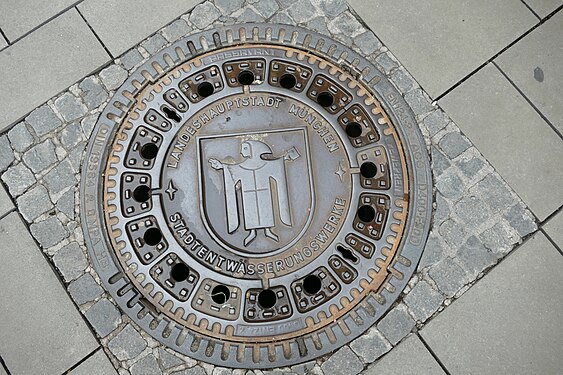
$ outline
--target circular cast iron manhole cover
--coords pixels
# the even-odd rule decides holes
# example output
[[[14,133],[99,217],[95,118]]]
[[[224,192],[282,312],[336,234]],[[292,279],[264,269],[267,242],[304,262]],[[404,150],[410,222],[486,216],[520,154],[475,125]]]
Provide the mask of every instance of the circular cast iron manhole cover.
[[[410,109],[392,85],[366,60],[340,44],[302,29],[269,25],[244,25],[205,32],[182,40],[150,60],[124,83],[98,120],[83,168],[82,191],[82,220],[91,257],[103,283],[124,311],[149,334],[169,347],[192,357],[226,367],[265,368],[284,366],[310,360],[334,350],[360,335],[387,311],[403,289],[418,263],[427,235],[431,210],[431,179],[424,143]]]

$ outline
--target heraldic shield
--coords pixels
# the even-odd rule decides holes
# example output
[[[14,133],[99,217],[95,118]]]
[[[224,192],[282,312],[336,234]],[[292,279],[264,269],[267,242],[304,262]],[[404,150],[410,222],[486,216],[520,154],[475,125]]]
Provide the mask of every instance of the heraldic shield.
[[[308,139],[305,129],[288,129],[279,131],[226,135],[198,138],[199,156],[201,208],[205,223],[219,242],[234,250],[257,256],[283,250],[295,243],[307,227],[314,209],[313,205],[314,201]]]

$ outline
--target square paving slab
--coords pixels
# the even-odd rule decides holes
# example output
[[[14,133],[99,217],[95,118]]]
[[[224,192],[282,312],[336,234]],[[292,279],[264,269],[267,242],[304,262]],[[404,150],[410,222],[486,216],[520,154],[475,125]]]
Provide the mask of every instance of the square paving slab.
[[[563,204],[563,179],[561,168],[563,161],[563,142],[549,126],[526,101],[494,65],[489,64],[438,102],[509,184],[521,197],[539,219],[543,220]]]
[[[71,375],[117,375],[117,373],[107,356],[101,348],[97,352],[70,372]],[[148,375],[150,374],[144,372]]]
[[[395,54],[431,97],[437,97],[493,56],[539,21],[520,0],[489,1],[485,0],[459,1],[425,0],[421,1],[401,0],[386,0],[374,2],[363,0],[349,0],[350,4],[382,41]]]
[[[10,41],[14,41],[50,19],[74,4],[77,0],[60,0],[38,1],[26,1],[0,0],[0,27]]]
[[[363,374],[368,375],[440,375],[445,373],[421,341],[416,335],[412,335],[403,342],[374,365],[368,368]]]
[[[451,374],[560,374],[563,367],[563,357],[561,353],[563,330],[561,322],[561,308],[563,304],[563,256],[557,251],[543,234],[539,233],[532,237],[502,263],[494,269],[463,296],[428,324],[421,332],[422,336]]]
[[[542,18],[548,15],[552,12],[556,10],[559,6],[563,5],[563,1],[559,0],[525,0],[526,4],[527,4]]]
[[[47,24],[9,48],[0,52],[0,83],[0,132],[12,123],[25,115],[36,107],[108,61],[109,57],[79,14],[76,10],[72,9]]]
[[[196,0],[174,0],[157,2],[150,0],[86,0],[78,6],[85,18],[113,55],[118,56],[157,30],[193,7],[200,2]]]
[[[2,50],[4,48],[8,46],[7,42],[1,34],[0,37],[0,50]]]
[[[553,217],[545,224],[544,229],[550,238],[555,242],[559,249],[563,249],[563,211],[561,211]]]
[[[0,249],[0,286],[0,302],[0,354],[6,363],[12,374],[61,374],[94,350],[98,344],[50,266],[33,240],[17,214],[13,213],[0,220],[0,243],[4,244]]]
[[[563,133],[563,104],[561,94],[563,87],[563,12],[559,12],[516,44],[510,48],[495,60],[503,71],[560,132]]]
[[[1,217],[5,215],[14,208],[13,202],[12,201],[9,196],[4,187],[0,185],[0,217]]]

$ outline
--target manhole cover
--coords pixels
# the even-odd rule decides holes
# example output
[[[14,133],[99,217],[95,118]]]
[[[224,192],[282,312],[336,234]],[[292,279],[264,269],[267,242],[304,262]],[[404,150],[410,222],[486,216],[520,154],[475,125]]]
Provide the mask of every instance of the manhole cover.
[[[246,25],[205,32],[180,41],[150,60],[127,80],[101,115],[91,141],[85,161],[82,184],[82,217],[87,240],[96,270],[121,308],[150,335],[173,349],[193,357],[227,367],[268,368],[304,362],[334,350],[361,334],[388,310],[406,284],[418,262],[427,235],[431,206],[431,182],[425,147],[411,111],[394,87],[366,60],[336,42],[302,29],[268,25]]]

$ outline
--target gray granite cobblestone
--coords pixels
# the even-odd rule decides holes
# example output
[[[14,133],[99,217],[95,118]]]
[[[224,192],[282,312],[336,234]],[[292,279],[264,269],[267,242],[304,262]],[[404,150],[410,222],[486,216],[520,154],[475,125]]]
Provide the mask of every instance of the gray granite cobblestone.
[[[242,9],[244,10],[239,14],[237,18],[237,22],[241,23],[254,22],[262,22],[265,20],[262,16],[258,14],[254,8],[250,6],[248,6]]]
[[[222,15],[229,15],[235,11],[239,9],[240,9],[244,2],[244,0],[215,0],[214,2],[216,7],[219,9]]]
[[[115,90],[127,79],[128,75],[127,71],[119,65],[114,64],[100,71],[99,75],[103,85],[105,86],[107,90]]]
[[[504,183],[494,174],[489,174],[470,189],[471,194],[480,194],[486,198],[487,203],[494,212],[501,212],[507,209],[515,201],[514,197],[506,187]]]
[[[487,249],[479,239],[475,236],[470,236],[461,247],[457,250],[457,258],[462,267],[475,279],[482,271],[496,263],[496,257],[490,252]]]
[[[437,311],[442,304],[444,299],[442,295],[438,291],[434,290],[430,284],[423,280],[418,282],[406,296],[404,300],[411,314],[417,321],[424,322]]]
[[[19,163],[15,165],[10,167],[9,167],[5,173],[1,177],[3,182],[7,185],[9,192],[13,197],[17,197],[22,194],[37,181],[32,172],[22,163]]]
[[[526,209],[522,204],[516,204],[509,209],[503,216],[509,223],[514,229],[516,229],[519,235],[523,237],[531,233],[537,229],[537,225],[535,224],[534,219],[530,213]]]
[[[198,366],[194,366],[194,367],[186,369],[180,371],[172,372],[171,375],[208,375],[204,369],[202,367]]]
[[[408,312],[406,307],[402,302],[392,309],[378,322],[377,327],[382,334],[387,338],[392,345],[396,344],[410,332],[415,327],[415,322]]]
[[[270,20],[271,23],[286,24],[290,24],[294,23],[294,22],[285,11],[281,12],[277,12]]]
[[[466,150],[470,147],[470,142],[460,133],[455,131],[446,134],[440,139],[439,144],[440,147],[446,155],[453,159],[462,154]]]
[[[68,122],[73,121],[81,117],[86,114],[88,110],[86,106],[76,96],[69,92],[65,92],[62,96],[55,100],[55,106],[64,119],[64,120]]]
[[[398,62],[393,58],[392,58],[390,53],[389,52],[386,52],[379,54],[375,59],[376,64],[379,66],[384,73],[389,74],[393,71],[391,70],[398,68]]]
[[[454,209],[456,214],[465,224],[470,226],[476,228],[483,224],[487,219],[491,217],[491,213],[490,209],[486,203],[481,198],[471,195],[465,195],[461,200],[457,202]]]
[[[429,112],[433,110],[434,108],[424,92],[419,88],[415,88],[406,94],[404,97],[416,116],[420,117],[425,115]]]
[[[65,281],[69,282],[82,275],[88,264],[88,262],[83,252],[78,244],[74,242],[67,245],[57,251],[53,257],[53,261],[56,267],[62,275]]]
[[[466,272],[451,258],[447,257],[429,270],[429,275],[441,291],[449,297],[454,296],[464,285],[470,281]]]
[[[34,140],[32,135],[27,128],[25,122],[20,122],[11,129],[10,130],[7,135],[11,145],[14,150],[21,153],[25,151],[33,144]]]
[[[194,25],[200,29],[203,29],[209,25],[220,17],[221,13],[213,3],[209,1],[207,1],[196,6],[193,10],[189,19]]]
[[[162,31],[162,35],[168,40],[166,41],[173,42],[177,40],[190,32],[192,29],[184,19],[180,18],[164,28]]]
[[[109,341],[108,347],[112,354],[116,356],[120,360],[126,360],[134,358],[144,351],[147,345],[147,343],[135,328],[131,324],[127,324],[116,336]]]
[[[448,159],[436,146],[431,146],[431,166],[435,177],[438,177],[448,169],[451,165],[450,159]]]
[[[499,222],[492,227],[482,232],[479,237],[485,247],[498,257],[510,251],[515,243],[517,243],[519,239],[517,233],[514,229],[508,227],[508,224],[504,222]],[[517,234],[511,234],[512,231]]]
[[[307,22],[307,28],[318,33],[323,34],[328,36],[330,35],[330,31],[328,29],[326,25],[326,20],[322,17],[317,17]]]
[[[82,129],[79,122],[74,122],[69,124],[62,129],[59,133],[59,140],[62,146],[67,150],[71,149],[83,140],[82,133]]]
[[[307,22],[319,15],[316,8],[308,1],[299,2],[299,6],[296,7],[291,4],[286,5],[289,7],[288,12],[289,16],[298,24],[302,24]]]
[[[142,43],[141,42],[141,47],[145,48],[145,49],[150,55],[154,55],[155,54],[159,51],[167,44],[167,40],[159,33],[156,33],[150,37]]]
[[[51,107],[47,105],[43,105],[33,111],[27,116],[25,120],[32,128],[37,136],[41,137],[51,132],[59,127],[62,123],[62,122],[51,108]]]
[[[375,52],[379,50],[382,46],[381,42],[376,37],[371,31],[367,31],[358,35],[353,39],[355,45],[359,48],[362,53],[366,55],[370,55]]]
[[[15,158],[10,146],[8,138],[5,134],[4,136],[0,136],[0,172],[4,171],[14,162]]]
[[[423,122],[429,132],[430,136],[433,136],[446,127],[450,121],[443,111],[439,110],[435,110],[427,116],[425,117]]]
[[[16,199],[16,202],[21,214],[27,222],[31,222],[54,207],[49,197],[47,189],[43,185],[38,185]]]
[[[363,363],[368,364],[373,362],[393,348],[388,341],[379,331],[376,327],[371,327],[368,331],[350,343],[350,348],[359,356]]]
[[[156,358],[152,354],[148,354],[148,355],[142,358],[131,366],[130,371],[131,375],[156,375],[163,374],[159,366]]]
[[[456,171],[452,169],[449,169],[437,178],[436,185],[437,190],[445,197],[454,200],[459,200],[463,196],[464,192],[461,186],[463,186],[463,182]]]
[[[431,232],[427,241],[425,248],[418,266],[418,271],[423,269],[437,264],[440,260],[444,258],[444,254],[446,253],[444,241],[434,232]]]
[[[110,334],[114,330],[117,328],[122,321],[120,311],[106,298],[102,298],[91,306],[84,314],[98,335],[103,338]]]
[[[348,9],[346,1],[342,0],[310,0],[327,18],[333,18],[339,15],[344,12]]]
[[[55,146],[51,140],[49,138],[43,142],[33,147],[26,152],[23,156],[23,160],[28,167],[35,173],[41,172],[43,171],[58,161],[57,156],[55,152]]]
[[[71,164],[68,160],[64,160],[52,169],[44,176],[44,180],[48,188],[51,195],[57,195],[64,190],[68,188],[77,184],[77,182],[74,171]]]
[[[119,60],[120,62],[126,70],[131,70],[139,65],[144,59],[140,52],[135,48],[133,48],[120,57]]]
[[[279,6],[276,2],[275,0],[264,0],[257,2],[254,6],[254,7],[258,14],[259,14],[266,19],[271,17],[279,10]]]
[[[355,353],[347,346],[343,346],[333,354],[321,366],[322,371],[326,374],[337,375],[353,375],[357,374],[361,372],[363,368],[363,364]]]
[[[88,116],[81,120],[80,124],[84,135],[88,138],[91,134],[99,116],[98,114],[94,114]]]
[[[484,168],[486,164],[482,158],[478,155],[476,149],[472,148],[463,154],[456,160],[456,164],[466,177],[471,178],[475,177],[479,171],[480,171]]]
[[[75,194],[74,189],[69,189],[57,200],[56,205],[57,209],[71,220],[74,220],[75,216]]]
[[[327,25],[328,29],[334,34],[342,34],[347,36],[353,38],[366,31],[360,22],[349,12],[345,12],[330,20]]]
[[[71,296],[77,304],[81,305],[82,304],[93,301],[103,293],[103,289],[101,287],[89,273],[85,273],[85,274],[70,283],[68,287],[68,290]]]
[[[292,372],[293,372],[298,375],[304,375],[309,373],[311,369],[315,366],[316,362],[315,360],[296,365],[291,367]]]
[[[418,86],[418,85],[412,76],[408,73],[404,67],[400,66],[390,76],[391,81],[393,82],[400,92],[405,93],[409,92],[413,88]]]
[[[100,82],[97,77],[90,76],[83,80],[79,85],[81,92],[81,96],[88,109],[93,109],[98,107],[108,99],[109,95]]]
[[[169,369],[184,364],[185,362],[184,360],[173,354],[167,350],[161,348],[157,351],[159,352],[159,357],[161,365],[164,369]],[[196,363],[194,359],[192,365],[192,367]]]
[[[46,249],[57,244],[67,237],[69,233],[57,217],[52,216],[44,220],[30,225],[30,229],[32,234],[42,247]]]

